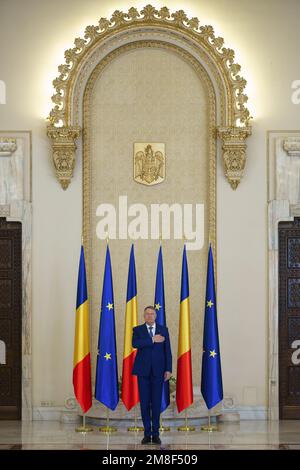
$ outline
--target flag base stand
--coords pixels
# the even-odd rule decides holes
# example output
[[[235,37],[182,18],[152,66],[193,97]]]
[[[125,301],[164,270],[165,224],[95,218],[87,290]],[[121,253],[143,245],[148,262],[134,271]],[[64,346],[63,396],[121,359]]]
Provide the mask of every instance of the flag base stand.
[[[110,433],[118,431],[116,427],[108,426],[103,426],[99,428],[99,432],[106,433]]]
[[[218,428],[216,426],[212,426],[204,425],[205,426],[201,426],[201,431],[211,432],[218,431]]]
[[[81,426],[76,428],[75,427],[75,431],[79,433],[85,433],[92,432],[93,430],[92,428],[85,426]]]
[[[218,431],[218,427],[211,424],[211,420],[210,411],[208,411],[208,424],[206,425],[201,426],[201,431],[209,432],[213,432]]]
[[[178,431],[189,432],[195,431],[195,427],[194,426],[190,426],[188,425],[187,416],[187,409],[185,409],[185,425],[177,427]]]
[[[76,428],[75,429],[76,432],[81,433],[85,433],[83,434],[90,432],[94,431],[92,430],[94,429],[85,425],[85,415],[83,415],[83,422],[82,426],[80,426]]]
[[[131,432],[140,432],[144,431],[144,428],[143,427],[135,426],[130,426],[132,427],[128,427],[128,431]]]
[[[134,410],[134,425],[127,428],[129,429],[126,429],[130,432],[140,432],[144,431],[144,428],[140,426],[137,426],[137,420],[136,411],[136,407]]]
[[[187,425],[178,427],[178,431],[182,431],[187,432],[195,431],[195,427],[193,426],[185,426]]]

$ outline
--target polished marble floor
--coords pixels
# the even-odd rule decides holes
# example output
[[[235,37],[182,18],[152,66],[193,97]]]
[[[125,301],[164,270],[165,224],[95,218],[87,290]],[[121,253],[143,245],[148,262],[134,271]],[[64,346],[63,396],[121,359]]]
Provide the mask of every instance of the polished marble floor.
[[[218,431],[210,433],[202,431],[198,425],[193,433],[179,432],[175,426],[168,432],[161,433],[162,446],[149,445],[145,446],[140,445],[142,433],[128,432],[126,427],[121,427],[117,432],[110,434],[102,434],[96,426],[92,426],[93,432],[82,434],[75,432],[74,424],[64,424],[53,421],[35,421],[31,422],[0,421],[0,449],[112,449],[122,449],[140,449],[159,448],[168,450],[203,449],[258,449],[300,449],[300,421],[282,421],[278,422],[256,421],[243,421],[234,424],[226,423],[218,425]]]

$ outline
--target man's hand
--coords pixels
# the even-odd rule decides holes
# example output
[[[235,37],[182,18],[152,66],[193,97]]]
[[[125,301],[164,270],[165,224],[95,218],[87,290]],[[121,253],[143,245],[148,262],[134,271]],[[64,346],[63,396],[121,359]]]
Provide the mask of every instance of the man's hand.
[[[165,341],[165,337],[160,335],[161,334],[157,334],[152,337],[153,338],[153,342],[160,343],[164,342]]]
[[[168,381],[169,380],[171,376],[171,372],[167,371],[164,373],[164,381]]]

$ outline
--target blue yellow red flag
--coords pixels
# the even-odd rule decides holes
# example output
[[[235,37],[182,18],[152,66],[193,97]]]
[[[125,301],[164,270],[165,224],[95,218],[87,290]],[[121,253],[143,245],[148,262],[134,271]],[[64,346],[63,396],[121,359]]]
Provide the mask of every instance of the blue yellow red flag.
[[[89,318],[88,299],[86,279],[86,271],[85,266],[84,249],[81,245],[77,290],[76,312],[75,329],[73,367],[73,383],[75,396],[82,409],[83,413],[86,413],[92,405],[91,378],[90,342],[89,329]]]
[[[187,263],[186,246],[184,246],[182,261],[181,290],[180,299],[180,307],[179,328],[178,345],[176,389],[176,400],[178,412],[180,412],[189,407],[193,402],[192,366],[191,357],[190,321],[189,285],[188,265]]]
[[[132,374],[132,370],[137,351],[137,350],[132,347],[132,335],[133,327],[137,326],[138,317],[137,312],[137,289],[134,250],[134,247],[132,243],[130,254],[127,288],[125,320],[124,343],[123,363],[122,380],[122,400],[125,406],[128,411],[139,402],[139,397],[137,376]]]

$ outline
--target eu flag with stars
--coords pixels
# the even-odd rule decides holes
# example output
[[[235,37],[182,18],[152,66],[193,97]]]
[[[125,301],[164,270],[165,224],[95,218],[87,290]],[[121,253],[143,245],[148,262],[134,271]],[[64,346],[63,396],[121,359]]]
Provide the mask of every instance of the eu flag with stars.
[[[215,290],[214,273],[213,256],[211,246],[209,248],[208,259],[206,289],[205,313],[203,339],[202,373],[201,384],[201,391],[208,410],[212,408],[220,402],[223,398],[222,374],[221,369],[221,363],[219,343],[217,318],[216,297]]]
[[[155,296],[154,305],[157,315],[156,319],[157,323],[161,325],[166,326],[165,304],[164,285],[163,261],[162,254],[162,247],[160,246],[158,257],[157,270],[156,277]],[[163,382],[162,397],[161,408],[161,412],[165,411],[165,409],[169,406],[170,402],[170,395],[169,380]]]
[[[114,305],[113,287],[111,263],[109,247],[107,245],[102,296],[100,321],[98,345],[98,350],[96,374],[95,397],[97,400],[113,411],[116,407],[119,401],[118,382],[117,353],[116,344]]]

